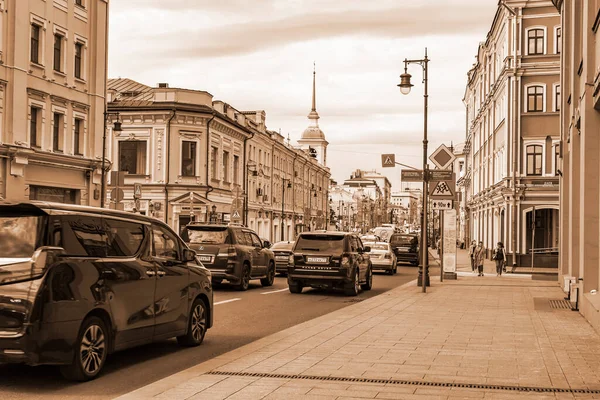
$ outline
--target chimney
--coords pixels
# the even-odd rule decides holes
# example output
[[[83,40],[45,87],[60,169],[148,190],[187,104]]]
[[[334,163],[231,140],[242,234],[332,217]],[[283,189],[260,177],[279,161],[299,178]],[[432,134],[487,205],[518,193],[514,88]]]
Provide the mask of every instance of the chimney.
[[[158,88],[169,88],[169,84],[167,83],[158,83]]]

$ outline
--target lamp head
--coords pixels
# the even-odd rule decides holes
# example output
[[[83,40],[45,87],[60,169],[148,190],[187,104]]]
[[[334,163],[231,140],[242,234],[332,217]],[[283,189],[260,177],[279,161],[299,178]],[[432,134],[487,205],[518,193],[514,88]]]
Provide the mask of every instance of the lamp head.
[[[212,205],[211,209],[213,213],[216,212],[217,207],[215,206],[217,205]]]
[[[401,78],[400,84],[396,85],[400,88],[400,92],[405,95],[409,94],[413,85],[411,83],[411,74],[406,73],[406,67],[405,69],[405,73],[404,73],[400,75],[400,80]]]
[[[122,123],[118,120],[114,122],[113,127],[113,131],[116,132],[122,132]]]

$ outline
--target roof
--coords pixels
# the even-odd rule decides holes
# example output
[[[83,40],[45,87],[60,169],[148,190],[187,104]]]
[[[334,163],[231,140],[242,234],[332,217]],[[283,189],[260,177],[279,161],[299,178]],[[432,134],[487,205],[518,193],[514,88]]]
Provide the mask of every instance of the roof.
[[[301,139],[301,140],[308,139],[318,139],[325,140],[325,136],[322,130],[317,126],[311,126],[307,128],[306,128],[302,134]]]

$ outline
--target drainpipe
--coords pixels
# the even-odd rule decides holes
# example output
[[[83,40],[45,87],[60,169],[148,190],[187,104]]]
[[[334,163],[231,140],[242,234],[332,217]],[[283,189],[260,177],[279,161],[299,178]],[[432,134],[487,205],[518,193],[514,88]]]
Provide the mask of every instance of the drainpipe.
[[[170,174],[171,150],[171,123],[174,118],[176,114],[176,110],[172,109],[172,113],[167,122],[166,132],[167,142],[167,154],[166,173],[166,177],[164,187],[165,196],[164,221],[168,226],[169,206],[169,194],[168,187],[170,180]]]
[[[210,147],[211,149],[210,140],[211,136],[210,135],[210,124],[215,118],[216,115],[213,111],[211,118],[207,121],[206,130],[207,134],[206,159],[207,166],[206,167],[206,184],[207,190],[205,196],[208,201],[208,194],[215,190],[209,183],[209,178],[210,178],[209,174],[210,158]],[[208,208],[207,204],[207,219],[209,219]]]
[[[514,19],[513,30],[513,50],[514,54],[513,63],[513,114],[512,118],[513,126],[512,139],[513,143],[512,168],[513,204],[511,216],[512,224],[512,262],[513,270],[516,266],[517,252],[517,195],[516,178],[518,163],[517,164],[518,146],[518,140],[517,135],[518,123],[517,119],[520,114],[519,103],[520,91],[518,87],[518,82],[517,75],[518,71],[517,62],[518,52],[517,48],[518,44],[517,31],[518,20],[517,15],[514,11],[511,11]]]
[[[248,178],[247,174],[248,170],[247,163],[247,144],[246,146],[247,141],[251,139],[255,136],[255,131],[251,131],[249,137],[244,138],[244,166],[243,170],[244,188],[244,226],[248,226],[248,205],[249,201],[248,186]]]
[[[274,162],[275,158],[274,153],[275,145],[275,141],[273,141],[271,155],[272,153],[271,171],[270,176],[271,174],[271,197],[270,201],[271,205],[270,230],[270,238],[272,243],[276,243],[276,239],[274,231],[274,206],[273,202],[274,192],[274,178],[275,166]]]
[[[292,185],[292,234],[295,241],[296,229],[296,220],[295,205],[296,185],[295,181],[296,175],[295,165],[298,155],[294,152],[293,166],[292,171],[292,175],[291,179]]]

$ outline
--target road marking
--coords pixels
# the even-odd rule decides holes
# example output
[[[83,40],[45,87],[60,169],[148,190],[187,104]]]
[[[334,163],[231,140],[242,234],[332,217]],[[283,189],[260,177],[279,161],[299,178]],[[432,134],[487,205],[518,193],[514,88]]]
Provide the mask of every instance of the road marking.
[[[290,288],[285,288],[283,289],[272,291],[260,293],[263,295],[271,294],[281,292],[290,290],[288,289]]]
[[[218,305],[233,302],[241,300],[241,298],[232,298],[234,299],[225,300],[218,302],[217,302],[212,305]]]

